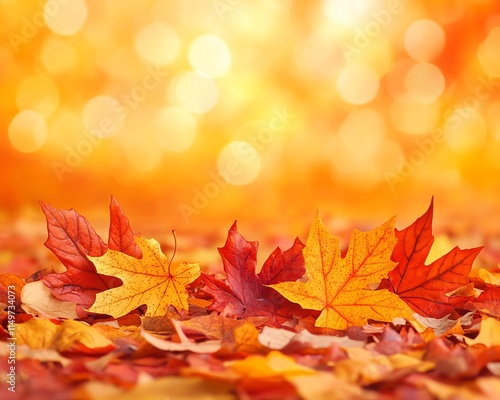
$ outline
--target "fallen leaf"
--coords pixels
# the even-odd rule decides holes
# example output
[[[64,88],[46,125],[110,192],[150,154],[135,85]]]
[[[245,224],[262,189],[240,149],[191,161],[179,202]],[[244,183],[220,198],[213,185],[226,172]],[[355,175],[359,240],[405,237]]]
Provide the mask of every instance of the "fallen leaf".
[[[266,356],[252,355],[244,359],[227,363],[227,366],[233,371],[243,376],[253,378],[261,378],[286,377],[301,375],[309,375],[314,374],[317,372],[310,368],[300,365],[291,357],[283,354],[277,351],[272,351]]]
[[[228,236],[224,247],[218,249],[223,261],[223,266],[227,276],[226,280],[221,280],[214,275],[202,274],[202,279],[205,285],[204,290],[214,298],[214,302],[209,308],[223,313],[229,316],[245,318],[255,316],[269,316],[274,318],[277,325],[284,322],[295,314],[303,312],[299,307],[285,299],[276,292],[266,286],[274,283],[298,280],[305,272],[302,251],[304,245],[297,238],[291,248],[284,252],[278,247],[269,257],[264,264],[259,274],[255,273],[257,262],[257,256],[258,242],[250,242],[245,240],[237,230],[236,221],[228,232]]]
[[[74,210],[58,210],[48,204],[41,202],[42,210],[47,218],[48,238],[45,244],[59,259],[67,269],[65,273],[45,275],[42,279],[43,283],[48,287],[52,295],[61,300],[75,302],[84,309],[91,306],[95,300],[95,294],[99,292],[119,285],[120,281],[113,276],[104,276],[97,274],[94,266],[87,256],[100,256],[105,253],[107,246],[97,234],[89,222]]]
[[[163,377],[153,381],[137,385],[134,389],[126,391],[116,389],[113,385],[105,384],[98,382],[90,382],[85,385],[85,392],[89,400],[94,400],[103,399],[102,394],[106,392],[107,398],[116,398],[122,400],[185,400],[236,400],[233,385],[222,382],[212,382],[198,378],[184,377]]]
[[[24,279],[16,275],[12,274],[0,274],[0,304],[5,304],[5,306],[12,306],[15,308],[8,308],[12,311],[19,306],[20,302],[20,295],[23,288],[26,283]],[[2,302],[5,300],[5,303]]]
[[[307,375],[287,377],[287,380],[295,386],[302,400],[345,400],[374,399],[375,395],[371,396],[370,393],[364,390],[359,386],[342,380],[330,373],[318,373],[314,375]]]
[[[482,344],[489,347],[494,346],[500,346],[500,321],[494,318],[484,316],[482,320],[480,329],[479,334],[475,339],[472,339],[465,337],[465,340],[468,345]]]
[[[392,255],[392,260],[399,264],[388,274],[388,278],[383,280],[380,287],[395,293],[409,305],[417,313],[425,317],[442,318],[451,313],[458,307],[463,305],[471,296],[447,296],[447,294],[469,283],[468,275],[471,269],[472,263],[483,247],[462,250],[457,247],[453,248],[450,252],[426,266],[425,261],[431,249],[434,239],[432,234],[433,200],[430,205],[427,211],[410,226],[400,231],[396,229],[397,242]]]
[[[306,266],[306,282],[284,282],[270,286],[292,301],[299,303],[303,308],[322,311],[316,322],[316,326],[344,330],[353,325],[360,326],[366,324],[368,319],[391,322],[396,317],[404,318],[409,321],[413,320],[409,307],[396,295],[386,290],[365,290],[368,284],[379,282],[395,266],[390,258],[396,239],[394,235],[395,216],[379,227],[369,232],[354,231],[346,256],[342,259],[338,240],[330,234],[316,214],[304,251]]]
[[[184,330],[187,329],[201,333],[211,339],[216,339],[221,341],[221,347],[227,349],[232,352],[250,352],[257,353],[262,349],[262,345],[260,344],[258,339],[259,333],[253,323],[253,319],[239,320],[230,319],[214,312],[209,315],[203,316],[199,316],[186,320],[177,322]],[[256,317],[257,324],[261,320]]]
[[[500,286],[495,286],[493,287],[489,287],[483,292],[473,301],[473,305],[481,312],[485,312],[490,315],[496,317],[500,317]]]
[[[56,324],[47,319],[33,318],[27,322],[16,325],[16,333],[19,345],[26,344],[32,349],[53,349],[62,352],[72,349],[75,345],[80,344],[88,349],[106,353],[114,348],[114,344],[92,327],[78,321],[69,320],[65,321],[60,324]],[[95,351],[88,351],[94,354]]]
[[[463,384],[452,384],[452,385],[437,381],[422,375],[413,375],[407,380],[412,384],[425,387],[433,396],[433,398],[440,400],[449,400],[453,399],[466,400],[491,400],[491,397],[486,397],[468,387]]]
[[[71,319],[77,319],[78,317],[76,310],[77,303],[74,302],[62,301],[52,296],[48,288],[44,285],[42,281],[34,281],[26,284],[21,293],[21,306],[25,312],[37,316],[50,319],[54,318]]]
[[[284,329],[273,328],[267,326],[264,327],[259,335],[259,342],[263,345],[271,349],[280,350],[286,347],[292,342],[297,342],[313,349],[325,348],[329,347],[333,344],[343,347],[361,347],[366,343],[362,341],[353,340],[347,337],[340,337],[324,335],[316,335],[304,330],[299,333],[292,332]]]
[[[197,353],[212,353],[217,351],[221,349],[221,340],[209,340],[199,343],[187,340],[182,341],[179,343],[167,340],[163,337],[149,333],[142,329],[140,335],[149,343],[155,347],[161,350],[168,351],[189,351]]]
[[[189,264],[185,262],[173,267],[162,252],[159,244],[156,240],[137,237],[136,242],[143,254],[142,258],[138,259],[117,251],[109,250],[101,257],[89,257],[100,274],[118,277],[124,283],[118,287],[97,294],[95,303],[87,311],[112,315],[115,319],[122,316],[142,305],[148,305],[146,316],[151,317],[161,316],[165,314],[169,305],[173,305],[179,311],[188,309],[188,293],[185,286],[196,279],[200,274],[199,264]]]
[[[43,276],[42,280],[49,289],[52,295],[58,299],[78,303],[77,312],[81,318],[86,317],[85,309],[91,306],[95,301],[95,295],[100,292],[120,285],[120,281],[116,277],[99,275],[88,256],[101,256],[106,252],[107,246],[97,234],[89,222],[74,210],[57,210],[53,206],[40,202],[43,211],[47,220],[48,238],[45,244],[59,259],[68,271],[61,273],[54,273]],[[141,253],[136,243],[128,220],[116,199],[112,196],[110,209],[109,249],[116,250],[134,257],[140,257]]]
[[[119,251],[135,258],[141,258],[142,254],[141,250],[137,244],[136,244],[134,235],[131,229],[129,221],[116,199],[112,195],[110,206],[110,223],[108,243],[108,249]]]

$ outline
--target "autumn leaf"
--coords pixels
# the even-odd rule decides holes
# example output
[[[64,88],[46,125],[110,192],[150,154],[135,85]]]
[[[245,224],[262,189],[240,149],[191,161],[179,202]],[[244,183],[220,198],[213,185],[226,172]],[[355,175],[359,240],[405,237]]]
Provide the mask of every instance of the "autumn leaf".
[[[243,360],[240,360],[227,363],[230,369],[244,376],[251,378],[262,378],[285,377],[290,377],[304,375],[310,375],[315,374],[315,370],[299,364],[291,357],[274,350],[264,357],[256,355],[252,355]]]
[[[79,344],[84,346],[90,353],[92,350],[106,352],[114,348],[113,343],[92,327],[78,321],[68,320],[60,324],[56,324],[47,319],[33,318],[32,319],[16,326],[16,334],[20,344],[26,344],[32,349],[55,349],[61,352],[67,351]],[[81,345],[78,349],[82,349]]]
[[[47,218],[48,238],[45,244],[59,259],[67,269],[65,273],[45,275],[42,279],[43,283],[48,287],[52,295],[60,300],[78,303],[77,311],[80,316],[84,316],[83,308],[88,308],[94,303],[96,293],[118,286],[120,282],[116,277],[99,275],[88,256],[101,256],[106,252],[107,246],[97,234],[89,222],[74,210],[58,210],[48,204],[41,202],[42,210]],[[127,218],[115,198],[111,197],[110,209],[109,248],[137,257],[141,256],[140,250],[135,243],[133,234]]]
[[[224,247],[218,249],[223,261],[223,266],[227,276],[226,280],[221,280],[214,275],[202,274],[202,279],[205,285],[204,291],[214,297],[214,302],[209,308],[223,313],[229,316],[238,317],[267,316],[272,317],[276,324],[282,323],[295,313],[304,313],[301,309],[265,285],[299,279],[305,271],[302,250],[304,246],[297,237],[292,247],[284,252],[278,246],[265,262],[259,274],[256,274],[258,241],[248,242],[237,230],[236,221],[231,227]]]
[[[135,242],[135,238],[131,229],[129,221],[116,199],[112,195],[110,206],[110,223],[108,243],[109,249],[119,251],[136,258],[141,258],[142,254],[140,248]]]
[[[12,274],[0,274],[0,304],[3,304],[13,306],[16,308],[19,306],[21,297],[20,295],[22,290],[26,283],[24,279],[16,275]],[[11,308],[9,309],[12,311],[15,309]]]
[[[194,317],[190,319],[178,322],[181,327],[187,330],[191,330],[202,334],[209,338],[221,340],[222,347],[230,350],[233,352],[250,352],[257,353],[262,347],[258,340],[259,332],[255,327],[254,322],[258,325],[263,322],[264,318],[253,318],[234,320],[236,319],[228,318],[214,312],[208,315]]]
[[[479,335],[475,339],[465,338],[468,345],[481,344],[489,347],[496,346],[500,346],[500,321],[494,318],[487,317],[483,317],[480,328]]]
[[[433,203],[432,200],[429,209],[410,226],[400,231],[395,229],[397,242],[391,259],[399,264],[388,274],[388,278],[383,280],[380,287],[395,293],[402,299],[418,314],[426,317],[441,318],[451,313],[458,307],[463,305],[471,296],[448,296],[447,294],[469,283],[468,275],[471,269],[472,263],[483,247],[462,250],[457,247],[453,248],[449,253],[437,259],[429,265],[424,265],[434,240],[432,233]]]
[[[366,290],[367,284],[379,282],[395,266],[390,258],[396,239],[393,234],[395,217],[371,232],[354,231],[346,256],[342,259],[338,240],[330,234],[316,214],[304,251],[306,270],[306,282],[286,282],[270,285],[288,299],[298,303],[305,309],[322,310],[316,322],[316,326],[343,330],[352,325],[360,326],[366,324],[368,319],[372,319],[389,322],[398,317],[413,320],[411,312],[407,305],[394,294],[386,290]]]
[[[95,303],[87,310],[96,313],[108,314],[116,318],[124,315],[142,305],[148,305],[146,316],[153,317],[165,315],[168,306],[172,305],[179,310],[188,310],[188,294],[185,286],[196,279],[200,274],[199,264],[189,264],[185,262],[173,267],[162,252],[159,244],[156,240],[137,237],[136,242],[142,253],[143,257],[139,259],[114,250],[108,250],[102,257],[89,257],[96,267],[98,273],[111,276],[115,276],[122,279],[123,285],[97,294]]]
[[[474,306],[480,311],[485,312],[494,317],[500,318],[500,286],[494,286],[486,288],[473,302]]]

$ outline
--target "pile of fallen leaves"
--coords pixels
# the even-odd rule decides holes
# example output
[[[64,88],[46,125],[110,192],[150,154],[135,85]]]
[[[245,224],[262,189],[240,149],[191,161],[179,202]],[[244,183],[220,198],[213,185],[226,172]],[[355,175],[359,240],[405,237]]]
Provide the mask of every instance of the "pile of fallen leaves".
[[[73,210],[59,210],[42,203],[48,226],[47,246],[65,266],[42,270],[26,279],[10,274],[0,275],[0,339],[2,398],[41,399],[273,399],[499,399],[500,385],[500,274],[493,269],[471,267],[481,248],[462,250],[457,247],[426,266],[434,239],[432,232],[433,205],[410,226],[402,230],[394,229],[395,217],[370,232],[354,231],[347,250],[342,253],[338,238],[332,236],[316,215],[305,246],[298,238],[286,252],[277,247],[256,274],[258,242],[246,241],[233,223],[224,246],[218,249],[226,276],[202,273],[198,264],[178,263],[163,254],[158,241],[133,234],[128,220],[116,200],[112,198],[109,237],[107,245],[84,217]],[[15,391],[9,390],[5,373],[15,366]],[[14,362],[7,344],[16,342]]]

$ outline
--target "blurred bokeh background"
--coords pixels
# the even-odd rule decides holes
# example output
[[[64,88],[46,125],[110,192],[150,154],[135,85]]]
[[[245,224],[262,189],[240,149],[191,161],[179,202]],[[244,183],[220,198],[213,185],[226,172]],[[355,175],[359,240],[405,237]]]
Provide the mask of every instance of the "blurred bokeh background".
[[[218,245],[235,218],[248,239],[291,244],[290,238],[299,234],[303,240],[317,208],[333,231],[372,228],[398,212],[398,227],[403,227],[422,214],[435,194],[437,230],[446,228],[466,236],[473,245],[484,244],[481,236],[499,233],[500,111],[500,5],[497,0],[331,0],[315,1],[281,0],[146,0],[116,1],[68,0],[28,1],[4,0],[0,2],[0,56],[1,264],[16,269],[16,254],[44,252],[45,224],[37,200],[43,200],[59,208],[74,208],[87,217],[106,238],[107,210],[111,193],[122,203],[135,231],[149,236],[168,235],[174,227],[193,249]]]

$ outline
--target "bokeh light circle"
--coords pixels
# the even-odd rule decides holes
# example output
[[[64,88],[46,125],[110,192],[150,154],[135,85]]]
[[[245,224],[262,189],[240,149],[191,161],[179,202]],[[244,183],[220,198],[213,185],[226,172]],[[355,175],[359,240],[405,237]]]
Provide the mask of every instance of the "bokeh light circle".
[[[351,64],[342,70],[337,80],[337,90],[342,99],[350,103],[359,105],[368,103],[376,97],[379,89],[379,77],[374,69],[364,64]]]
[[[48,133],[48,129],[45,118],[40,113],[30,110],[23,110],[13,117],[8,129],[8,135],[11,145],[17,150],[24,153],[31,153],[37,151],[45,144]]]
[[[138,56],[148,63],[155,65],[167,65],[175,61],[179,54],[181,47],[181,43],[179,38],[175,31],[167,25],[162,23],[152,23],[142,28],[137,34],[134,41],[135,50]]]
[[[83,123],[85,127],[89,132],[97,137],[109,137],[114,135],[120,131],[123,125],[124,115],[123,108],[114,97],[106,95],[97,96],[89,100],[84,107],[82,114]]]
[[[199,74],[205,77],[212,78],[218,78],[225,75],[229,70],[231,66],[231,55],[227,44],[217,36],[209,34],[205,34],[198,37],[194,40],[189,49],[188,55],[190,63],[194,70]]]
[[[427,104],[434,102],[443,94],[445,87],[445,79],[443,74],[439,68],[433,64],[424,62],[415,65],[409,70],[405,78],[405,86],[410,98],[420,103]]]
[[[88,11],[86,0],[72,0],[70,1],[61,2],[55,1],[46,1],[44,7],[44,17],[48,28],[54,33],[65,36],[70,36],[76,34],[82,27],[87,19]]]
[[[217,165],[220,176],[226,181],[231,184],[241,186],[246,185],[252,182],[258,177],[261,167],[261,159],[257,150],[249,143],[245,141],[233,141],[222,149],[219,154],[217,160]]]
[[[216,82],[212,79],[203,77],[195,72],[191,71],[181,75],[176,83],[175,93],[178,101],[183,108],[193,113],[200,114],[205,113],[214,107],[218,100],[219,96],[219,90]]]
[[[482,68],[486,73],[496,77],[500,77],[500,26],[497,26],[490,30],[487,36],[484,40],[479,47],[477,55]]]
[[[417,61],[431,61],[441,53],[444,47],[445,41],[445,34],[443,28],[436,22],[432,20],[427,19],[414,22],[407,30],[405,34],[405,48],[410,57]]]

